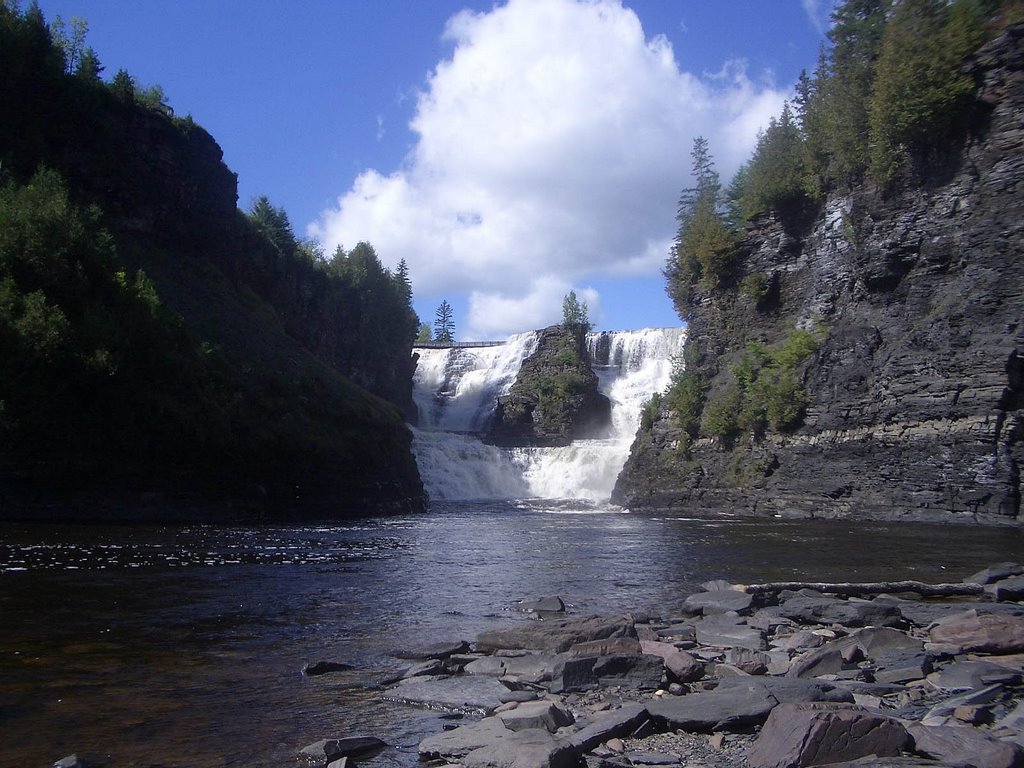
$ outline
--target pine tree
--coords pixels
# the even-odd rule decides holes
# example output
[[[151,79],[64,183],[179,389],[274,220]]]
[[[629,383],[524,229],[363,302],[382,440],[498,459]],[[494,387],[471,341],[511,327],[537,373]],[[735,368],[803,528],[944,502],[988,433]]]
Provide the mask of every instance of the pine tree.
[[[440,342],[450,344],[454,342],[454,334],[455,326],[452,307],[444,299],[437,309],[435,314],[434,331],[434,340]]]
[[[715,287],[728,274],[733,262],[736,236],[721,213],[721,184],[705,137],[696,137],[691,154],[695,186],[685,189],[680,197],[677,218],[679,225],[676,239],[663,273],[667,281],[666,289],[680,317],[685,319],[689,313],[688,304],[694,283],[701,278],[709,287]]]

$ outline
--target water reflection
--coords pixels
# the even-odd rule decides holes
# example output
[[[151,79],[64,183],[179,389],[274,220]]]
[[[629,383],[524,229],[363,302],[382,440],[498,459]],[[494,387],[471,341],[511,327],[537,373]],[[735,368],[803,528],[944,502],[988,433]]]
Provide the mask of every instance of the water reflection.
[[[5,735],[0,747],[0,766],[45,765],[73,751],[112,765],[268,766],[293,763],[296,749],[317,739],[354,732],[378,735],[396,747],[373,759],[375,764],[413,765],[418,738],[441,727],[436,715],[382,702],[367,686],[401,667],[389,653],[401,643],[472,636],[498,622],[521,620],[508,608],[518,599],[558,594],[580,614],[650,607],[669,614],[700,581],[721,577],[744,582],[781,579],[874,580],[893,578],[954,580],[993,561],[1013,559],[1023,550],[1021,531],[927,526],[773,521],[705,521],[644,517],[589,505],[533,501],[521,504],[450,504],[423,516],[366,521],[334,527],[275,528],[0,526],[0,719]],[[301,665],[319,659],[347,660],[355,670],[321,678],[302,678]]]

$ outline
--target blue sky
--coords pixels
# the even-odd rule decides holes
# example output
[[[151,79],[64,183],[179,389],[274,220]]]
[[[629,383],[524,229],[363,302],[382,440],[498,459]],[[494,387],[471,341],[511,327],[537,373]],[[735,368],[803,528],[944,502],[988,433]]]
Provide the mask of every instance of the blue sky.
[[[39,0],[46,18],[84,17],[107,79],[123,67],[142,85],[160,84],[177,114],[190,114],[216,138],[239,179],[239,205],[245,208],[262,193],[287,211],[297,235],[317,237],[328,250],[369,240],[387,267],[405,258],[410,268],[417,312],[430,324],[442,298],[453,306],[459,339],[494,338],[560,321],[564,293],[571,289],[587,301],[597,328],[620,329],[681,324],[665,295],[660,271],[675,229],[674,214],[679,191],[689,183],[690,149],[694,136],[706,135],[724,180],[748,157],[760,128],[778,114],[802,68],[813,69],[828,21],[832,0],[355,0],[139,0]]]

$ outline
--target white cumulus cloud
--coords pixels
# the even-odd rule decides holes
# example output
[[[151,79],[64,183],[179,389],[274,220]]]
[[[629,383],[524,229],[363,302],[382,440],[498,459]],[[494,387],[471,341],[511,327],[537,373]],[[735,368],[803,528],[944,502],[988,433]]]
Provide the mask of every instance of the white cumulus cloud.
[[[411,125],[417,139],[401,168],[387,174],[368,169],[309,230],[329,248],[368,240],[388,265],[406,259],[417,295],[468,294],[470,311],[459,332],[462,338],[493,337],[559,320],[562,296],[571,287],[601,276],[658,274],[673,234],[676,199],[689,178],[691,141],[698,135],[707,136],[722,176],[727,179],[752,150],[758,130],[780,112],[786,92],[769,82],[754,82],[739,63],[731,63],[715,76],[682,72],[665,37],[647,38],[636,15],[617,0],[511,0],[487,13],[460,12],[449,21],[445,35],[453,44],[453,54],[435,67],[419,96]],[[577,289],[595,311],[601,297]]]

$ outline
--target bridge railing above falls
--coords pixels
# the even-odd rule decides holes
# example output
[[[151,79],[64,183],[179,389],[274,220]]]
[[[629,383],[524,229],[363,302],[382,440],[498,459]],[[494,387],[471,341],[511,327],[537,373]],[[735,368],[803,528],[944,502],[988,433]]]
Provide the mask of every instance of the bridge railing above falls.
[[[501,346],[507,343],[507,339],[502,341],[484,341],[450,342],[437,341],[427,342],[417,342],[413,344],[413,349],[438,349],[461,348],[480,348]]]

